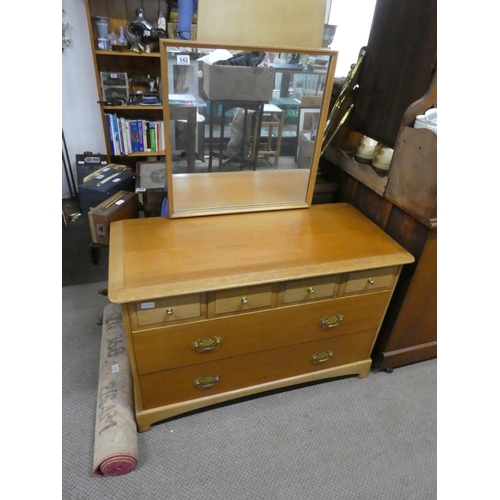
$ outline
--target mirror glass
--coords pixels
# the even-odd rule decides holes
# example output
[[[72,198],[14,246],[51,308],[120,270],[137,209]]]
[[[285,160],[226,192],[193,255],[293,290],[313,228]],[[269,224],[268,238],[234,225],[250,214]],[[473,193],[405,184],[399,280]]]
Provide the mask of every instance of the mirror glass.
[[[337,52],[326,49],[308,50],[305,54],[292,49],[204,44],[199,42],[172,40],[162,40],[162,80],[165,127],[169,216],[173,217],[296,208],[306,208],[310,205],[332,89]]]

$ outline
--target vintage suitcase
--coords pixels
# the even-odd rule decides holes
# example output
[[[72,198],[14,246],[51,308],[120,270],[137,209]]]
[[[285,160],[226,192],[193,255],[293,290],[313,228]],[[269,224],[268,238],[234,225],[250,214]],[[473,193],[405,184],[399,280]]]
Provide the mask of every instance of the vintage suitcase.
[[[129,171],[127,167],[123,165],[113,164],[108,164],[84,178],[84,182],[78,186],[80,207],[83,214],[87,214],[91,208],[94,208],[114,194],[121,190],[126,191],[134,192],[135,182],[135,174]]]
[[[77,185],[84,183],[84,178],[88,176],[97,170],[108,164],[107,155],[90,153],[85,153],[81,154],[76,154]]]
[[[110,222],[139,217],[137,194],[127,191],[119,191],[103,202],[96,207],[91,209],[88,214],[91,233],[93,243],[104,245],[109,245]]]
[[[144,212],[145,217],[154,217],[161,216],[162,204],[167,194],[166,189],[166,166],[164,162],[138,162],[136,166],[135,191],[138,196],[138,202]]]

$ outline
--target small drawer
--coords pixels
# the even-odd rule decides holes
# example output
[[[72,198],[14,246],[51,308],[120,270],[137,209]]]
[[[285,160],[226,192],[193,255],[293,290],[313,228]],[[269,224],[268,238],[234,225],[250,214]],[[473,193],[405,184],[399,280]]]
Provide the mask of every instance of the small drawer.
[[[338,284],[338,276],[335,275],[313,278],[312,278],[293,281],[286,283],[283,298],[283,304],[306,302],[314,300],[332,298]]]
[[[184,296],[168,298],[164,298],[153,301],[143,302],[138,302],[133,305],[132,316],[135,312],[137,326],[142,327],[154,324],[175,322],[181,320],[192,319],[200,317],[202,313],[201,299],[200,294],[193,294]]]
[[[220,291],[215,293],[214,308],[214,316],[225,314],[243,312],[257,309],[268,308],[272,306],[272,285],[270,284]]]
[[[354,272],[349,274],[347,284],[344,293],[344,295],[355,293],[359,293],[391,289],[394,282],[397,270],[397,266],[393,267]]]

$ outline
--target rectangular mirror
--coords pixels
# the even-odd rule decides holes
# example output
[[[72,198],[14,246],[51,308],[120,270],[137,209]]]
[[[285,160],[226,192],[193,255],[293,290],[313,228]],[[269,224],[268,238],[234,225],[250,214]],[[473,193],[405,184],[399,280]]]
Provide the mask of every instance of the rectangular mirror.
[[[215,44],[165,39],[161,43],[162,83],[166,144],[165,152],[167,173],[169,216],[174,218],[214,214],[300,208],[308,208],[311,203],[332,88],[338,52],[327,49],[299,49]]]

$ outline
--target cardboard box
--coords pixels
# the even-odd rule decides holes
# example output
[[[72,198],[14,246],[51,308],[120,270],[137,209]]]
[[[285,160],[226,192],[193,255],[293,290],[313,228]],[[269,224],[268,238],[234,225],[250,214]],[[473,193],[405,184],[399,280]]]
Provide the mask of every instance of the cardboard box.
[[[126,191],[119,191],[96,207],[91,209],[88,214],[92,240],[95,243],[103,245],[109,245],[110,226],[111,222],[139,217],[137,194]]]
[[[298,156],[297,161],[300,168],[311,168],[312,157],[314,152],[315,141],[311,141],[309,138],[310,131],[308,131],[299,133],[298,150]]]
[[[271,100],[275,76],[275,69],[270,67],[255,67],[220,65],[211,65],[203,62],[202,70],[203,72],[203,89],[209,100],[253,101],[262,101],[267,102]]]
[[[87,214],[91,208],[94,208],[114,194],[121,190],[134,192],[135,178],[135,174],[129,171],[125,165],[109,164],[94,172],[85,178],[83,183],[78,186],[80,205],[83,214]]]

